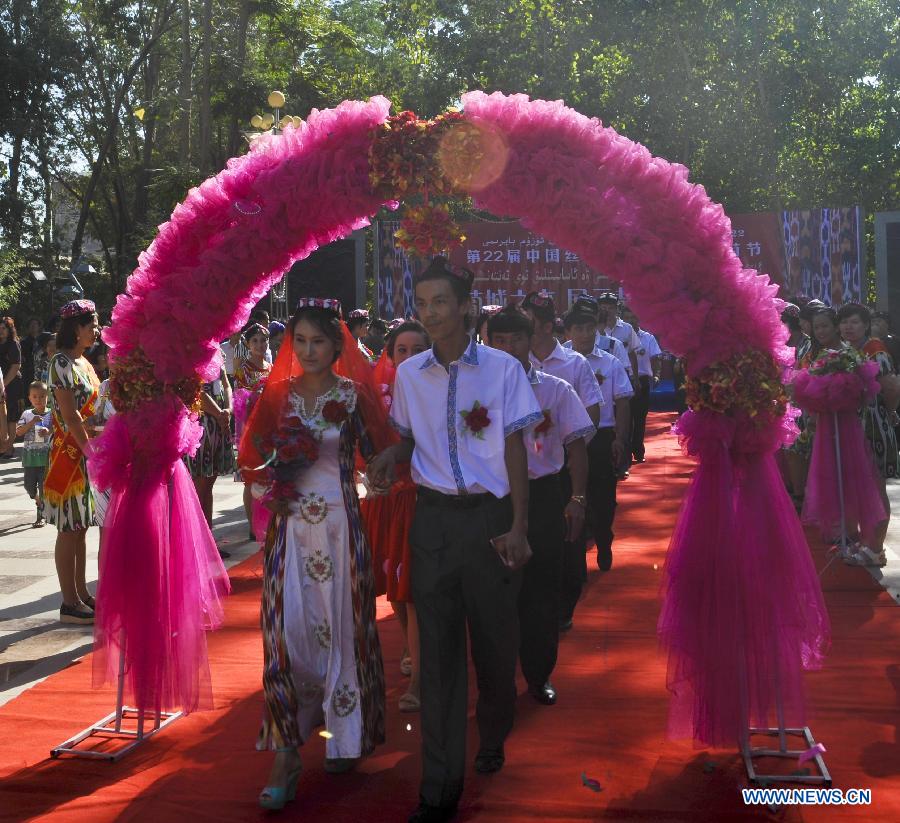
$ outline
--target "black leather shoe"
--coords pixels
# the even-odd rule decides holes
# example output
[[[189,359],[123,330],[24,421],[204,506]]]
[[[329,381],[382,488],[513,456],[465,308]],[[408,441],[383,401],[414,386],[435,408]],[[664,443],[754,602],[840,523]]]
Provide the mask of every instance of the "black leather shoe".
[[[543,705],[554,705],[557,700],[557,694],[551,683],[548,681],[542,685],[529,685],[528,692],[535,700]]]
[[[457,809],[456,805],[450,806],[432,806],[421,802],[419,805],[408,818],[408,823],[442,823],[450,820],[456,815]]]
[[[503,748],[498,749],[480,749],[475,759],[475,768],[479,773],[488,774],[494,773],[498,771],[503,767],[505,760]]]
[[[561,633],[567,632],[572,629],[573,625],[573,619],[574,618],[570,617],[565,619],[560,618],[558,629]]]
[[[612,553],[611,546],[606,546],[602,547],[598,546],[597,551],[597,562],[598,568],[602,571],[610,571],[612,564]]]

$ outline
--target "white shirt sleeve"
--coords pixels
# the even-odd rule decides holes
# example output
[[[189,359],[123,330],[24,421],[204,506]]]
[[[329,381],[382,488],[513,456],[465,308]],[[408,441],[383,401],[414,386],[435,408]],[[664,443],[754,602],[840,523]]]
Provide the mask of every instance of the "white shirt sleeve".
[[[600,385],[597,381],[597,377],[591,369],[591,365],[583,357],[579,359],[578,368],[576,372],[576,382],[574,388],[586,410],[595,404],[599,406],[603,406],[603,394],[600,390]]]
[[[555,411],[558,421],[560,438],[565,446],[577,439],[584,438],[587,442],[596,433],[596,429],[574,389],[566,384],[557,401],[558,406]]]
[[[622,364],[630,376],[632,369],[630,359],[624,345],[616,338],[611,338],[613,341],[612,353]]]
[[[613,398],[616,400],[633,396],[634,392],[630,381],[627,374],[624,369],[617,360],[613,365],[609,377],[612,382],[612,386]]]
[[[505,364],[504,407],[504,437],[533,425],[543,419],[543,415],[527,377],[526,372],[516,360]]]
[[[404,437],[413,438],[412,423],[410,417],[406,385],[407,379],[404,369],[398,369],[394,384],[392,401],[389,420],[393,427]]]
[[[652,333],[647,333],[647,338],[648,342],[646,347],[648,356],[652,357],[662,354],[661,349],[655,337]]]
[[[631,329],[631,339],[630,350],[635,351],[641,347],[640,339],[634,329],[628,325]]]

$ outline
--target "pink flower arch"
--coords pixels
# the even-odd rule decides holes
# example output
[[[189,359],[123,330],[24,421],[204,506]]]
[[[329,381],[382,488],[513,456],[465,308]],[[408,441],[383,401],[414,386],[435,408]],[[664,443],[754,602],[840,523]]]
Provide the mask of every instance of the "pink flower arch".
[[[687,358],[691,374],[752,348],[785,365],[789,362],[776,287],[765,276],[744,268],[733,252],[729,219],[700,185],[689,182],[687,168],[651,155],[646,148],[558,102],[531,100],[525,96],[473,92],[463,96],[464,119],[499,136],[507,158],[499,176],[474,194],[476,206],[511,217],[582,257],[589,265],[623,282],[631,303],[646,325],[659,333],[666,348]],[[789,429],[780,418],[748,436],[733,419],[706,411],[688,417],[680,435],[701,461],[671,545],[660,632],[669,652],[674,725],[704,741],[734,740],[751,716],[763,720],[773,704],[775,684],[796,703],[800,666],[817,665],[827,638],[827,621],[797,519],[774,474],[771,454]],[[213,380],[222,366],[218,343],[245,323],[252,308],[295,261],[367,224],[384,203],[370,187],[369,153],[374,131],[389,118],[390,101],[378,96],[366,102],[345,102],[333,109],[313,112],[303,125],[257,139],[245,156],[231,159],[223,171],[190,191],[141,258],[116,306],[105,337],[115,361],[141,347],[163,384],[195,375]],[[148,465],[159,479],[197,442],[197,427],[182,404],[169,398],[118,416],[117,425],[105,433],[95,477],[126,500]],[[768,598],[764,580],[678,572],[691,558],[721,551],[725,542],[729,557],[750,551],[761,566],[777,559],[780,576],[803,578],[801,606],[777,607],[751,631],[747,604],[725,607],[723,636],[713,643],[704,638],[699,609],[714,608],[724,593]],[[196,689],[164,691],[152,684],[145,699],[197,706]],[[98,646],[112,648],[135,627],[121,622],[98,628]],[[139,678],[166,683],[168,660],[163,653]],[[737,503],[706,492],[711,471],[724,488],[739,490]],[[127,535],[110,534],[105,544],[105,554],[129,550]],[[737,696],[748,666],[761,671],[741,701]],[[712,679],[706,671],[719,654],[729,675]],[[788,633],[775,652],[761,632]],[[728,507],[729,517],[715,515],[719,530],[706,528],[718,504]],[[772,545],[761,551],[747,545],[749,539],[769,540]],[[749,516],[751,538],[734,531]],[[122,574],[115,580],[141,594]],[[739,500],[754,498],[749,513]],[[740,482],[731,463],[742,465]],[[151,419],[154,437],[144,437]]]

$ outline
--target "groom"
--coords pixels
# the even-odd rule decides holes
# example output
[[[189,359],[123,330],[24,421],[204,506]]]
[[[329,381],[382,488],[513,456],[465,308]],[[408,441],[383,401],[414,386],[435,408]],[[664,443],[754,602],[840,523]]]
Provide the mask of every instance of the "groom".
[[[515,673],[518,651],[517,600],[522,578],[521,569],[531,555],[528,539],[529,482],[523,431],[543,417],[521,364],[508,355],[476,343],[469,331],[472,273],[451,268],[443,258],[436,258],[415,282],[415,310],[432,339],[434,347],[402,363],[397,372],[390,418],[404,440],[378,457],[369,472],[380,483],[392,473],[393,463],[411,459],[412,475],[418,487],[415,517],[410,531],[412,588],[420,624],[423,765],[419,806],[408,819],[413,823],[449,820],[454,814],[463,788],[467,711],[467,625],[479,691],[476,713],[480,740],[474,768],[483,774],[498,771],[504,764],[504,741],[512,726],[516,698]]]

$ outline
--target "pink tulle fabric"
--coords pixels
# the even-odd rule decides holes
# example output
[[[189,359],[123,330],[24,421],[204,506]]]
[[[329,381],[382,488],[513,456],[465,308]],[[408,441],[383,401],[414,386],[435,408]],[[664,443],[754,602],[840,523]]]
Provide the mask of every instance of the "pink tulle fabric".
[[[820,667],[828,646],[829,626],[818,578],[801,528],[769,449],[760,450],[755,439],[742,437],[750,423],[708,411],[685,412],[676,428],[685,450],[700,460],[684,501],[666,561],[659,638],[669,653],[668,686],[672,694],[668,729],[672,737],[691,737],[706,745],[733,745],[751,724],[766,727],[777,724],[779,716],[790,726],[804,723],[803,669]],[[784,428],[781,438],[788,441],[791,432]]]
[[[865,440],[859,409],[872,402],[880,390],[878,380],[879,366],[873,360],[861,364],[856,371],[814,375],[805,370],[796,373],[793,382],[794,400],[799,406],[816,415],[816,427],[802,514],[803,521],[816,526],[829,538],[839,534],[841,527],[841,501],[838,476],[842,482],[844,523],[851,532],[858,527],[864,537],[869,537],[888,516],[881,499],[876,466]],[[837,462],[838,449],[840,453],[840,473]]]
[[[183,406],[176,400],[162,399],[138,411],[112,417],[87,464],[95,487],[112,491],[102,542],[95,628],[94,685],[114,680],[119,673],[120,657],[124,655],[125,691],[129,703],[146,710],[177,709],[187,712],[212,706],[204,630],[218,627],[223,621],[222,599],[229,590],[228,578],[199,504],[192,481],[179,455],[199,443],[199,425],[182,413]]]

